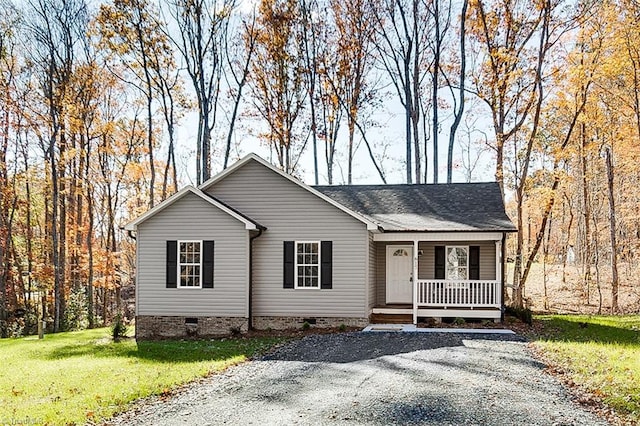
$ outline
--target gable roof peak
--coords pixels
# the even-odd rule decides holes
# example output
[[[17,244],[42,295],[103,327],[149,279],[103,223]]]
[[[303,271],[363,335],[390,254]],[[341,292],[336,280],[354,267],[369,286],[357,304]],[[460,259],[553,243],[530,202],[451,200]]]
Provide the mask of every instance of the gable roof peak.
[[[247,230],[267,229],[265,227],[238,211],[234,209],[215,197],[205,193],[199,189],[191,185],[187,185],[160,203],[156,205],[135,219],[124,226],[124,229],[128,231],[136,231],[138,225],[155,215],[189,194],[193,194],[243,223]]]
[[[326,195],[289,174],[281,170],[271,163],[254,153],[250,153],[230,166],[200,185],[198,189],[204,192],[209,188],[246,164],[251,161],[255,161],[263,166],[307,191],[326,202],[330,204],[361,222],[366,224],[368,230],[378,230],[379,228],[377,224],[368,218],[352,210],[330,197]]]

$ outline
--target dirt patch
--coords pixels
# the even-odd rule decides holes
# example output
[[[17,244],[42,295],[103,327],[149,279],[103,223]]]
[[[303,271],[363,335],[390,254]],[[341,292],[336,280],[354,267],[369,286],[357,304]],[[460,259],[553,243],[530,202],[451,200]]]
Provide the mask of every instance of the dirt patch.
[[[544,264],[534,263],[528,277],[524,293],[528,307],[535,312],[546,313],[591,314],[606,314],[611,313],[611,300],[612,290],[610,273],[607,267],[601,266],[598,273],[592,268],[590,281],[586,282],[584,278],[585,273],[581,265]],[[638,280],[640,276],[640,268],[625,264],[619,264],[620,273],[619,302],[620,313],[640,313],[640,284]],[[507,263],[507,283],[512,283],[513,263]]]

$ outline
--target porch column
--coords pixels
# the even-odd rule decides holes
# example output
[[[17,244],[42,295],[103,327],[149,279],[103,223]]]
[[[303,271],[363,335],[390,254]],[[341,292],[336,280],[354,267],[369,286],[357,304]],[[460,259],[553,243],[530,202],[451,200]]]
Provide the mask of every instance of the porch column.
[[[499,282],[501,282],[502,278],[502,243],[500,240],[496,240],[498,241],[495,241],[496,252],[495,257],[496,265],[495,280]]]
[[[495,256],[496,260],[496,270],[495,279],[497,283],[495,286],[496,292],[494,302],[495,303],[502,305],[503,295],[504,290],[502,286],[503,282],[503,278],[502,265],[503,265],[502,258],[502,241],[498,240],[495,243],[496,248],[496,252]]]
[[[417,326],[418,314],[418,240],[413,240],[413,271],[412,275],[413,285],[413,324]]]

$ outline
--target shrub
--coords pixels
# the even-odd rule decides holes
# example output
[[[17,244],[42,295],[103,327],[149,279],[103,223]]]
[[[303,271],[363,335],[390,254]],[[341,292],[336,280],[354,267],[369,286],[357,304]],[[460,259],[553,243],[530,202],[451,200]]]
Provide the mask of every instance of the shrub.
[[[311,326],[309,322],[305,321],[302,325],[302,330],[308,330]]]
[[[68,300],[67,301],[67,305],[65,310],[64,325],[65,330],[71,331],[84,329],[88,327],[88,310],[86,300],[85,290],[81,288],[76,290],[72,290]]]
[[[510,306],[506,306],[505,313],[519,319],[523,322],[529,325],[532,325],[532,312],[529,308]]]
[[[460,317],[456,317],[453,321],[453,324],[458,325],[464,325],[466,323],[465,319]]]
[[[239,336],[241,333],[241,328],[237,326],[234,326],[230,327],[230,334],[233,336]]]
[[[10,337],[15,338],[21,337],[25,335],[25,322],[23,318],[15,318],[7,322],[6,334]]]
[[[111,327],[111,332],[113,340],[116,342],[120,341],[120,339],[126,335],[127,331],[127,327],[124,322],[122,316],[119,312],[115,317]]]
[[[338,328],[339,330],[339,331],[343,332],[346,331],[347,328],[345,324],[343,323],[341,323]]]

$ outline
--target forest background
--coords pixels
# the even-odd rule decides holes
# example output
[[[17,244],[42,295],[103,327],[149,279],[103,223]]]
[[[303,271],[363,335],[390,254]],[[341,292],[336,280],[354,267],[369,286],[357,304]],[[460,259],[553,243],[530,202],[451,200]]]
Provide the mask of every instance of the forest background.
[[[520,231],[508,240],[509,304],[540,309],[614,313],[640,311],[637,258],[640,253],[639,183],[640,125],[640,4],[635,0],[257,0],[171,0],[154,3],[144,0],[87,1],[81,0],[0,0],[0,336],[33,332],[38,317],[44,316],[53,331],[103,325],[128,308],[135,277],[135,242],[120,228],[128,221],[170,196],[186,183],[200,184],[248,152],[259,152],[283,170],[313,184],[351,184],[376,182],[435,183],[496,179],[504,192],[510,216]]]

